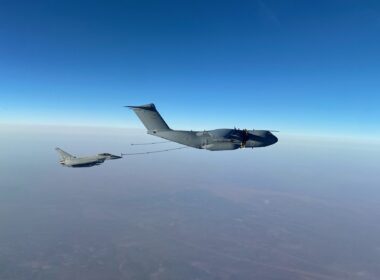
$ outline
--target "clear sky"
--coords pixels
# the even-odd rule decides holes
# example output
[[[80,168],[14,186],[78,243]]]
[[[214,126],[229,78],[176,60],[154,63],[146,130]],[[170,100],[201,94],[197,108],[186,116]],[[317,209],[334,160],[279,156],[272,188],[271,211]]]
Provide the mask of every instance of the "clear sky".
[[[306,133],[332,133],[360,136],[380,135],[380,2],[359,0],[297,1],[267,1],[263,0],[237,1],[31,1],[2,0],[0,4],[0,122],[15,123],[81,124],[141,127],[134,115],[124,109],[122,105],[136,105],[154,102],[171,127],[201,129],[236,126],[240,127],[278,129],[284,131]]]

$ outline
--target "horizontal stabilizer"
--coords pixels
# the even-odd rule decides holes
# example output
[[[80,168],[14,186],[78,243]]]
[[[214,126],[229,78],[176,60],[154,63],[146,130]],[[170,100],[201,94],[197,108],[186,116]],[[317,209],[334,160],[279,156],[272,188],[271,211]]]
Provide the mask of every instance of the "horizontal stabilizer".
[[[137,106],[124,106],[127,107],[131,109],[139,109],[152,110],[156,110],[156,108],[154,104],[152,103],[149,104]]]

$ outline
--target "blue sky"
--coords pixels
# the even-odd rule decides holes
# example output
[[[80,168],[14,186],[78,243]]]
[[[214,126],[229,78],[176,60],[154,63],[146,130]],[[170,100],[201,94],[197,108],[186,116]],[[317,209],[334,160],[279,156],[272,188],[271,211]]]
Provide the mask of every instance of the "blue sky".
[[[283,131],[320,134],[333,133],[357,136],[380,135],[380,92],[380,3],[376,1],[275,1],[254,0],[250,1],[0,1],[0,122],[17,123],[78,124],[141,127],[136,118],[121,106],[154,102],[172,127],[201,129],[236,126],[240,127],[278,129]]]

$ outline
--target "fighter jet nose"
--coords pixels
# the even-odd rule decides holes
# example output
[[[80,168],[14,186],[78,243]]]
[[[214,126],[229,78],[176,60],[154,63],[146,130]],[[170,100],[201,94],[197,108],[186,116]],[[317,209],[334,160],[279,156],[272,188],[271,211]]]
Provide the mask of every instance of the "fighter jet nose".
[[[123,157],[119,156],[113,155],[109,158],[112,159],[120,159]]]

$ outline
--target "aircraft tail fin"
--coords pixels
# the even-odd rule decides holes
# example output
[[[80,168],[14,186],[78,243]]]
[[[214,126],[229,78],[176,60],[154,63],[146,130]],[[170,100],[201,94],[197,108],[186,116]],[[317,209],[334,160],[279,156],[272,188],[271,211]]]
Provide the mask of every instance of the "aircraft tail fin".
[[[157,131],[170,130],[169,126],[166,123],[157,110],[154,104],[153,103],[149,104],[140,106],[126,106],[134,111],[144,125],[148,131],[152,131],[156,130]]]
[[[65,159],[74,158],[76,157],[68,153],[57,147],[57,148],[54,149],[60,154],[60,155],[62,159]]]

